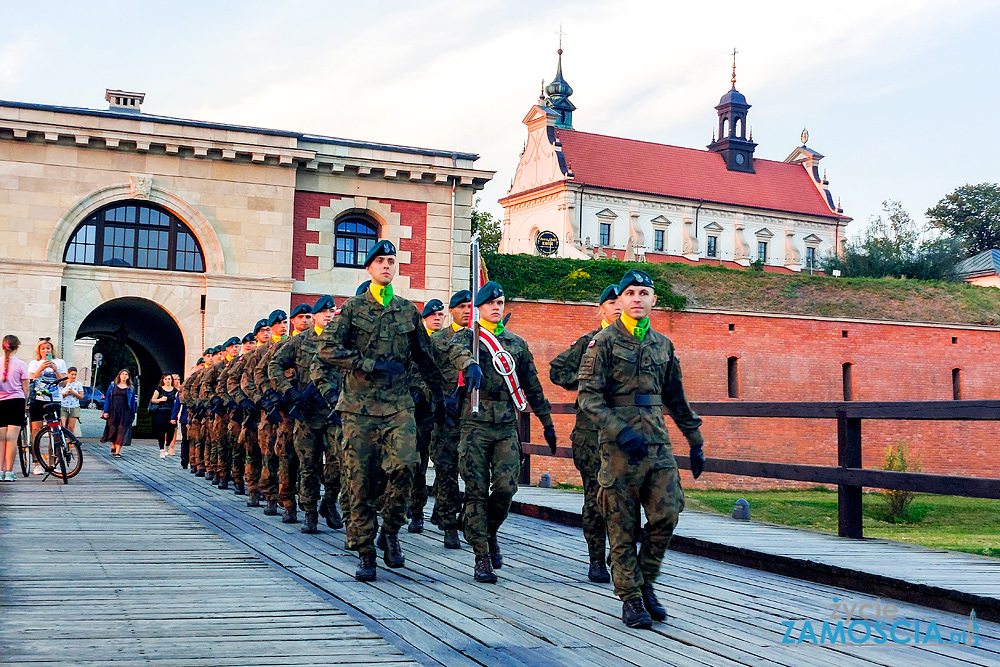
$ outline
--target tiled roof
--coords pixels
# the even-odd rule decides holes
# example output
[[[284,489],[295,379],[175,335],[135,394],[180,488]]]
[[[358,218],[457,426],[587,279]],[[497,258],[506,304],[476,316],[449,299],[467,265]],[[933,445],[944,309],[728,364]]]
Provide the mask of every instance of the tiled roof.
[[[1000,249],[993,248],[978,254],[961,262],[956,266],[955,271],[957,275],[963,278],[979,277],[989,275],[1000,275]]]
[[[624,191],[668,196],[834,218],[842,217],[831,208],[805,168],[800,165],[754,158],[755,173],[729,172],[722,156],[713,152],[569,130],[557,130],[568,168],[573,172],[572,182]]]

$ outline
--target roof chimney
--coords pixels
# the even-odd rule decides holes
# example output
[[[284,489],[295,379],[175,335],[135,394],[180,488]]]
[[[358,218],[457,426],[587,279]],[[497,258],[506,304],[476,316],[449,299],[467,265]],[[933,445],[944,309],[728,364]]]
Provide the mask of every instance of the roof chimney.
[[[129,92],[121,90],[106,89],[105,99],[109,102],[109,110],[136,113],[140,113],[140,105],[144,101],[145,93],[137,92]]]

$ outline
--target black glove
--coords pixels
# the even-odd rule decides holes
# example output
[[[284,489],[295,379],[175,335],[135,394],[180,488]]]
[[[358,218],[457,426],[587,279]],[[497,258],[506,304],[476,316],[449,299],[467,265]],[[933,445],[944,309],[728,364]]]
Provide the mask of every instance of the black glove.
[[[426,410],[428,406],[428,403],[426,397],[423,392],[415,388],[410,391],[411,400],[413,400],[415,412]]]
[[[268,411],[266,415],[266,419],[273,424],[277,425],[281,424],[284,420],[281,415],[279,411],[275,406]]]
[[[307,418],[297,405],[291,405],[286,411],[287,415],[299,422],[306,422]]]
[[[281,405],[282,401],[282,397],[278,393],[277,391],[272,388],[267,390],[264,394],[264,398],[269,402],[272,408]]]
[[[302,404],[303,396],[295,387],[290,387],[284,394],[283,399],[286,405],[291,406],[298,406]]]
[[[483,375],[480,367],[478,363],[474,363],[465,369],[463,377],[465,385],[470,389],[475,389],[480,387],[481,382]]]
[[[327,416],[327,421],[334,425],[338,427],[342,427],[342,422],[338,414],[335,409],[331,409],[330,413]]]
[[[242,409],[248,416],[252,414],[256,411],[259,411],[255,404],[247,398],[242,398],[239,405]]]
[[[441,426],[445,425],[447,416],[447,411],[444,400],[439,400],[434,403],[434,421],[437,426]]]
[[[616,441],[620,449],[626,454],[631,465],[636,465],[642,462],[648,456],[648,446],[644,438],[629,426],[626,426],[618,435]]]
[[[216,410],[221,410],[224,405],[224,400],[219,396],[213,396],[210,400],[210,405]]]
[[[384,359],[376,361],[373,368],[373,372],[384,373],[390,375],[398,375],[406,372],[406,368],[399,362],[391,359],[387,360]]]
[[[329,389],[324,395],[323,393],[323,398],[330,409],[335,409],[336,406],[339,400],[340,392],[333,389]]]
[[[226,406],[226,410],[227,409],[231,411],[235,411],[240,409],[240,407],[236,402],[231,399],[227,402]]]
[[[555,430],[553,425],[549,424],[544,427],[544,437],[551,451],[552,455],[555,455],[557,450],[557,442]]]
[[[315,386],[316,385],[309,383],[301,393],[306,406],[318,411],[326,408],[326,402]]]
[[[453,426],[457,424],[460,416],[461,400],[460,390],[456,389],[453,393],[446,394],[443,401],[446,413],[445,422],[448,426]]]
[[[691,470],[694,478],[697,479],[704,470],[706,460],[703,451],[702,445],[690,446],[690,456]]]

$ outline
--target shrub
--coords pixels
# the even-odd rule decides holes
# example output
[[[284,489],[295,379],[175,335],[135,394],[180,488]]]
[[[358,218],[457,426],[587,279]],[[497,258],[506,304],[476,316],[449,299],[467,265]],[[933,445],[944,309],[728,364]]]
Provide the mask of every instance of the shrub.
[[[885,503],[889,521],[895,523],[905,522],[910,523],[918,521],[920,517],[911,512],[911,506],[916,494],[910,491],[885,489],[880,492]],[[910,459],[907,442],[899,440],[894,445],[887,446],[883,470],[903,472],[920,472],[920,462]]]

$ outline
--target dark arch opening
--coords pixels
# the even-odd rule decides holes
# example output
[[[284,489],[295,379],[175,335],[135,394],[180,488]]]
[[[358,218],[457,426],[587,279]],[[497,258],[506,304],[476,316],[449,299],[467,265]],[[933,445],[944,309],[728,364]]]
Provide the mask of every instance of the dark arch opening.
[[[76,333],[75,338],[105,336],[117,339],[133,354],[138,366],[140,426],[153,391],[164,373],[175,373],[185,377],[185,347],[181,330],[170,314],[153,301],[136,297],[122,297],[107,302],[99,306],[86,317]],[[107,387],[102,385],[99,389],[103,392]]]

